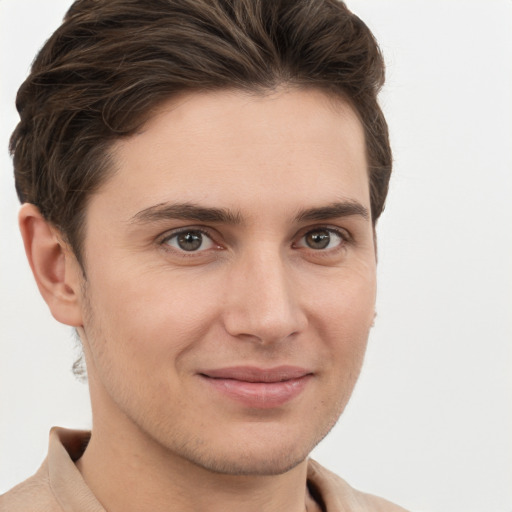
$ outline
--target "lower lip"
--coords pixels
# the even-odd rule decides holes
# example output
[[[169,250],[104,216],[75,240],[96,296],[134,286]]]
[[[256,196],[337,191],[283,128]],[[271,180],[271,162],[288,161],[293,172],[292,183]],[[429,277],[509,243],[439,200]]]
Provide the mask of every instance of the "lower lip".
[[[231,379],[211,378],[203,375],[203,379],[220,393],[248,407],[255,408],[266,409],[275,408],[283,405],[299,395],[304,389],[312,375],[306,375],[302,377],[284,381],[267,383],[257,382],[250,382]]]

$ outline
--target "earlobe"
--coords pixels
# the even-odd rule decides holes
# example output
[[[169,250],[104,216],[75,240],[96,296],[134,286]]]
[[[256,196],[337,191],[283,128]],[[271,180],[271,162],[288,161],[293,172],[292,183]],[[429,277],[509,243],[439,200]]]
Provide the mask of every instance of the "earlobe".
[[[39,290],[55,319],[62,323],[77,327],[82,326],[81,303],[81,286],[82,276],[80,267],[72,251],[62,239],[58,230],[43,218],[37,206],[25,202],[21,208],[19,214],[19,225],[27,257]]]

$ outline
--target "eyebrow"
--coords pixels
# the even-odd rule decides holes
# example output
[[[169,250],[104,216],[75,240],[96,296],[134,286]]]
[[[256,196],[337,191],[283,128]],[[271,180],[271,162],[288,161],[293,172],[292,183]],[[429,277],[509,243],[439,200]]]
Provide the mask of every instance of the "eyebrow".
[[[208,222],[230,224],[241,224],[241,216],[239,212],[233,212],[224,208],[204,207],[191,203],[161,203],[142,210],[136,214],[130,219],[130,223],[139,224],[171,219],[190,220],[201,222]]]
[[[352,200],[348,200],[346,201],[335,202],[326,206],[308,209],[300,211],[296,216],[296,220],[300,222],[309,221],[320,221],[330,219],[352,216],[361,216],[364,220],[369,220],[370,216],[368,209],[359,202]]]
[[[142,224],[172,219],[189,220],[200,222],[207,222],[238,225],[242,223],[242,217],[240,213],[223,208],[209,207],[205,207],[192,203],[162,203],[143,209],[132,217],[129,222],[133,224]],[[296,222],[315,221],[319,221],[356,215],[368,220],[369,218],[369,210],[357,201],[349,200],[332,203],[326,206],[309,208],[299,211],[295,218]]]

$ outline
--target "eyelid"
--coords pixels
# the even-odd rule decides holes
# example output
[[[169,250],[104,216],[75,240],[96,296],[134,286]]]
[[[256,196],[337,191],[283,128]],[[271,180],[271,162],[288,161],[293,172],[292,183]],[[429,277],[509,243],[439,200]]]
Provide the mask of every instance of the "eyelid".
[[[207,237],[214,245],[218,249],[222,248],[222,244],[216,241],[216,237],[212,234],[212,230],[203,226],[183,226],[165,232],[157,238],[158,245],[162,246],[165,250],[182,253],[188,257],[200,254],[207,251],[208,249],[186,252],[188,251],[181,251],[166,244],[169,240],[180,235],[181,234],[189,232],[198,232]]]
[[[212,238],[209,230],[203,227],[195,226],[182,226],[184,227],[175,228],[167,231],[157,237],[159,243],[162,243],[173,237],[183,233],[195,231],[195,232],[199,232],[211,238]]]
[[[310,232],[323,230],[334,233],[344,240],[344,242],[348,242],[352,241],[352,236],[348,230],[339,226],[335,226],[327,224],[317,224],[319,225],[308,226],[300,230],[294,238],[296,240],[302,238]]]
[[[157,237],[156,242],[167,250],[171,251],[174,249],[169,246],[165,246],[167,241],[183,233],[192,232],[198,232],[210,239],[217,249],[225,248],[217,240],[222,237],[213,229],[209,227],[193,225],[187,225],[172,229],[165,232]],[[337,248],[328,249],[324,251],[311,249],[318,253],[323,252],[328,252],[344,246],[352,241],[352,237],[349,231],[345,228],[338,226],[327,224],[317,224],[301,228],[293,238],[292,246],[297,247],[297,241],[301,239],[312,231],[323,230],[334,233],[341,238],[343,242]],[[201,251],[191,251],[189,252],[183,251],[187,256],[191,256],[199,254],[207,250]]]

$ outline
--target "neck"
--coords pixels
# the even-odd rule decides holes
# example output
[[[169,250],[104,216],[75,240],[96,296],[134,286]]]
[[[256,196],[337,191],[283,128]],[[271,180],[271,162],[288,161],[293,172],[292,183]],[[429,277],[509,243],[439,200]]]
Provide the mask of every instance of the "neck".
[[[211,512],[226,512],[243,510],[247,512],[300,512],[317,510],[310,497],[306,486],[307,460],[283,474],[264,476],[218,474],[173,454],[151,439],[134,425],[120,429],[117,421],[114,429],[106,422],[95,422],[90,443],[77,465],[85,480],[97,498],[109,512],[164,512],[174,511],[187,512],[207,510]]]

